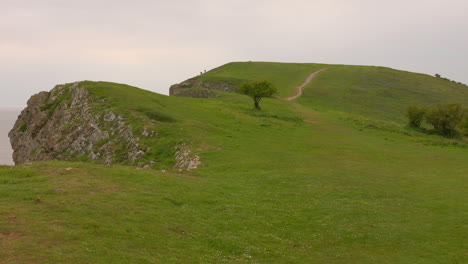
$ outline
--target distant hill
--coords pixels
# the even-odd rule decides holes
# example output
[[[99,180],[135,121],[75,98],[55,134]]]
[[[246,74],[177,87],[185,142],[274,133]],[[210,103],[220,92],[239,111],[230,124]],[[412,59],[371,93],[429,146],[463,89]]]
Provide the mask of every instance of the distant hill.
[[[195,77],[191,79],[193,83],[205,83],[226,84],[234,87],[240,83],[255,80],[269,80],[279,89],[279,97],[293,96],[294,88],[300,85],[310,73],[323,69],[327,69],[317,76],[309,86],[305,87],[301,102],[317,110],[325,111],[334,110],[366,115],[378,118],[394,120],[402,120],[407,106],[411,104],[418,104],[424,106],[430,106],[438,103],[459,102],[468,108],[468,86],[428,75],[397,70],[385,67],[296,63],[248,62],[233,62],[214,69],[204,74]],[[200,89],[200,87],[188,87],[192,89]]]

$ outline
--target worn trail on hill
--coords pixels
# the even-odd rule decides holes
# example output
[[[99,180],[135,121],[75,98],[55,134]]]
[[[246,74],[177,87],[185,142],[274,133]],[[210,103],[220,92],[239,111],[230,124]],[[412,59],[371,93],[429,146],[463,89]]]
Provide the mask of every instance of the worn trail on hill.
[[[284,98],[285,100],[290,101],[291,101],[301,96],[302,95],[302,91],[304,87],[308,85],[316,75],[322,71],[326,70],[326,68],[322,69],[313,73],[308,77],[304,83],[297,87],[296,88],[296,94],[293,96]]]
[[[309,84],[316,75],[322,71],[326,70],[326,68],[324,68],[309,75],[305,82],[296,88],[296,95],[290,97],[284,98],[285,100],[290,101],[291,101],[301,96],[303,88]],[[303,119],[303,121],[311,124],[315,124],[319,123],[314,119],[316,118],[311,118],[310,119],[310,115],[305,115],[309,117],[309,118]],[[296,108],[304,110],[303,109],[303,107],[299,107],[299,105],[297,104],[295,104]],[[302,112],[304,111],[300,111],[298,112]]]

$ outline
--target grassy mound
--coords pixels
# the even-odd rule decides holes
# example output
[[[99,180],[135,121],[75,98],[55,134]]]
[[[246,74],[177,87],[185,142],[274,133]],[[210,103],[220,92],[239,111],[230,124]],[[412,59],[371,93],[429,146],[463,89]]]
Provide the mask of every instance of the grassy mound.
[[[373,118],[400,121],[405,118],[406,106],[413,104],[419,104],[423,106],[431,106],[438,103],[459,102],[468,108],[468,87],[464,85],[428,75],[396,70],[390,68],[370,66],[333,65],[321,64],[294,63],[251,62],[234,62],[222,66],[197,77],[198,79],[209,82],[230,82],[235,84],[255,80],[268,80],[277,86],[280,92],[278,97],[294,96],[295,88],[303,83],[310,74],[326,67],[304,90],[304,94],[301,98],[301,103],[320,111],[340,111],[368,116]]]

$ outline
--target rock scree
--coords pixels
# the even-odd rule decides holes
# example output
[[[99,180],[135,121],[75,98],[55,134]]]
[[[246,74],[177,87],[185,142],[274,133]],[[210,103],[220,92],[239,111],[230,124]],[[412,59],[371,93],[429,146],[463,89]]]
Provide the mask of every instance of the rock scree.
[[[152,166],[156,163],[143,158],[149,148],[142,146],[139,142],[141,137],[157,137],[158,133],[150,128],[145,126],[142,132],[138,135],[126,121],[124,117],[116,114],[110,109],[95,111],[94,105],[106,105],[105,99],[98,99],[91,96],[89,91],[82,82],[75,82],[56,86],[49,92],[40,92],[29,99],[27,106],[20,114],[13,128],[9,133],[10,141],[14,151],[13,158],[15,164],[21,164],[36,161],[67,160],[93,160],[103,164],[110,165],[116,163],[122,163],[147,168]],[[189,170],[195,168],[200,163],[197,155],[186,155],[186,158],[197,162],[185,161],[179,156],[173,160],[177,169]],[[188,151],[185,144],[183,150]],[[121,150],[118,154],[116,150]]]

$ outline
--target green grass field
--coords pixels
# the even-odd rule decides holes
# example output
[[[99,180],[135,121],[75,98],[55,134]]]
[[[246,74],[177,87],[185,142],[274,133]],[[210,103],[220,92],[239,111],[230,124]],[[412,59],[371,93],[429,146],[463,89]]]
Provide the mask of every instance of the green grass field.
[[[160,157],[157,169],[143,170],[125,166],[108,167],[85,162],[51,162],[0,168],[0,263],[320,263],[467,263],[466,183],[468,172],[468,150],[466,141],[425,134],[405,127],[404,113],[407,103],[431,104],[441,101],[458,101],[467,106],[468,88],[423,75],[373,67],[327,65],[327,69],[305,89],[304,96],[293,102],[276,99],[262,100],[263,111],[254,111],[251,99],[241,95],[220,93],[220,97],[209,99],[166,97],[127,86],[109,83],[86,83],[94,97],[107,99],[109,108],[122,115],[138,130],[143,123],[153,121],[160,138],[144,143],[158,146],[152,157]],[[267,79],[279,86],[283,97],[291,95],[310,73],[324,67],[317,64],[250,63],[228,64],[199,77],[218,81],[225,77],[231,80]],[[182,173],[170,169],[173,143],[188,142],[199,154],[203,163],[197,170]]]

